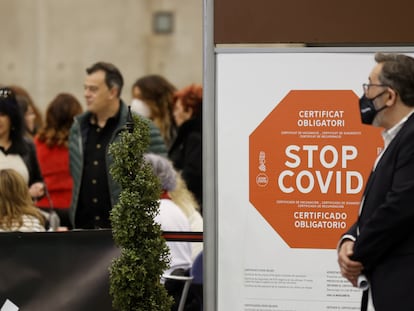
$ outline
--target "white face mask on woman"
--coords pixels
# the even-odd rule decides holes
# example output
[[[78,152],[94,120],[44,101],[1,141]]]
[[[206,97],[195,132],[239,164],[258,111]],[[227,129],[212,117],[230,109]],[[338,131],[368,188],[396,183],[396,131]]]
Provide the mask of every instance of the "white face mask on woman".
[[[150,110],[147,104],[141,100],[136,98],[133,98],[131,104],[131,109],[132,111],[137,113],[144,117],[149,118],[150,118],[151,114]]]

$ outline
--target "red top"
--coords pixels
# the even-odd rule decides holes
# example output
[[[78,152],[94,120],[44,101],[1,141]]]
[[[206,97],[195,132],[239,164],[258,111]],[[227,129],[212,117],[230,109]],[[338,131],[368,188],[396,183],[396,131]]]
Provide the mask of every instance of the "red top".
[[[71,201],[73,182],[69,168],[69,152],[67,147],[55,147],[51,148],[47,147],[45,143],[39,141],[36,136],[34,140],[36,148],[37,155],[41,171],[54,208],[69,208]],[[46,208],[51,207],[46,196],[37,202],[37,206]]]

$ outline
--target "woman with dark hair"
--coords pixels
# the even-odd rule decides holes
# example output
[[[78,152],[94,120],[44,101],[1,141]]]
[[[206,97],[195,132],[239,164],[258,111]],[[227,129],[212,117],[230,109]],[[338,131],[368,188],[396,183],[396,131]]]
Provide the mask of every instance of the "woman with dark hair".
[[[172,161],[175,167],[181,174],[188,188],[194,194],[200,206],[202,212],[202,86],[193,84],[175,93],[174,98],[173,111],[173,115],[178,128],[177,136],[169,151],[169,157]]]
[[[134,111],[152,120],[159,129],[167,147],[170,147],[176,135],[176,125],[173,117],[172,110],[173,96],[176,89],[167,79],[159,75],[148,75],[138,79],[132,86],[132,94],[133,100],[131,107]]]
[[[10,88],[2,87],[0,90],[0,169],[14,169],[21,175],[29,186],[29,190],[30,194],[33,199],[38,199],[45,194],[43,180],[38,163],[34,144],[29,139],[25,137],[25,123],[14,93]]]
[[[33,138],[37,131],[42,125],[42,118],[39,110],[36,106],[32,98],[26,89],[20,86],[16,85],[11,85],[10,88],[14,93],[16,97],[17,102],[23,114],[25,125],[26,133],[27,137]]]
[[[45,124],[38,132],[34,140],[41,170],[43,175],[49,196],[42,199],[37,202],[37,206],[45,210],[54,208],[58,215],[62,226],[70,228],[69,213],[69,209],[71,201],[73,182],[69,168],[69,158],[68,143],[69,131],[75,116],[82,113],[82,107],[78,100],[71,94],[63,93],[59,93],[52,101],[47,108]]]

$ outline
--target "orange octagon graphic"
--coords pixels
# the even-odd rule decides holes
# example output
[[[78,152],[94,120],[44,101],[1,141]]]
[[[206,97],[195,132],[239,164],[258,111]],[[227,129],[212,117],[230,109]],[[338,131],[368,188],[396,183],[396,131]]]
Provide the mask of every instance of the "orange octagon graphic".
[[[334,249],[341,235],[356,221],[364,186],[376,157],[383,145],[379,128],[362,124],[359,111],[358,98],[351,90],[294,90],[289,93],[249,136],[249,178],[250,202],[291,248],[301,248]]]

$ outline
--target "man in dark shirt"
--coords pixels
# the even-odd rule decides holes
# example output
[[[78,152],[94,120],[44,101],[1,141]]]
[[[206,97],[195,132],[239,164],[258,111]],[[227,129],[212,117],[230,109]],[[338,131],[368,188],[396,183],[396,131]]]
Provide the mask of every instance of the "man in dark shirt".
[[[87,75],[84,85],[84,94],[86,101],[87,111],[74,119],[69,138],[70,168],[74,183],[70,216],[74,228],[83,228],[87,229],[98,228],[107,228],[111,227],[109,216],[111,209],[118,199],[121,188],[114,182],[109,172],[112,160],[108,153],[108,147],[118,136],[125,126],[127,119],[128,111],[127,107],[120,98],[123,82],[123,78],[119,70],[112,63],[98,62],[87,69]],[[159,131],[149,120],[148,122],[150,129],[150,141],[149,152],[154,152],[166,156],[166,148]]]

